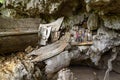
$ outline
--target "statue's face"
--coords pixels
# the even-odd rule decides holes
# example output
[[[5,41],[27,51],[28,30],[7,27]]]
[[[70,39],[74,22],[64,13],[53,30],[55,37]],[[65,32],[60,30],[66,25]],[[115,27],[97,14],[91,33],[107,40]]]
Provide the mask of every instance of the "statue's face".
[[[40,30],[41,39],[40,42],[41,45],[46,45],[46,43],[50,35],[51,29],[51,27],[43,26],[41,26],[39,30]]]
[[[40,32],[41,30],[42,39],[46,39],[47,40],[49,38],[51,30],[51,27],[41,27],[41,28]]]

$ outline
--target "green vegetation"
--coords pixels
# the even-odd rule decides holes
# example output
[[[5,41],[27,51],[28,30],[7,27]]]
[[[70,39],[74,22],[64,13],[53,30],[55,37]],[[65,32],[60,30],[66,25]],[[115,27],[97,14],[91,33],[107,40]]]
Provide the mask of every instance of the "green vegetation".
[[[4,3],[4,0],[0,0],[0,3]]]

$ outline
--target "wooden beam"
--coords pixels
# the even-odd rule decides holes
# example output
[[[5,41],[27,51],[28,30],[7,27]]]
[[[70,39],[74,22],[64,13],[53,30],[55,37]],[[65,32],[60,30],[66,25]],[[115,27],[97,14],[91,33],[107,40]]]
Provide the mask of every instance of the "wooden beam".
[[[93,44],[93,42],[91,41],[89,42],[75,42],[69,43],[73,46],[88,46]]]
[[[37,31],[27,31],[21,32],[23,31],[19,32],[0,32],[0,37],[13,36],[26,35],[33,34],[37,34],[39,32]]]
[[[51,44],[40,48],[36,50],[33,50],[30,54],[29,52],[28,56],[36,55],[37,57],[31,61],[34,62],[39,62],[50,58],[56,55],[57,55],[63,51],[69,43],[68,42],[70,38],[70,33],[66,33],[61,39]]]

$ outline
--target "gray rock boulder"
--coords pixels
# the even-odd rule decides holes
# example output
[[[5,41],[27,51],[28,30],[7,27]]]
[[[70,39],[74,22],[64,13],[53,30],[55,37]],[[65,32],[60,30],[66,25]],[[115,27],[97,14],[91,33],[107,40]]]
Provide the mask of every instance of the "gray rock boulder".
[[[113,15],[111,16],[106,16],[102,17],[102,18],[104,22],[104,26],[111,29],[120,30],[120,16]]]
[[[94,30],[98,29],[99,25],[98,21],[99,23],[98,16],[98,15],[94,13],[90,14],[87,22],[87,26],[89,30]]]
[[[107,29],[109,28],[101,27],[98,31],[96,36],[93,42],[93,44],[90,48],[87,53],[87,55],[89,55],[92,61],[97,65],[99,60],[100,60],[102,54],[106,52],[107,51],[108,51],[116,46],[119,46],[120,44],[120,34],[116,32],[113,30]]]
[[[120,12],[120,8],[119,4],[120,6],[120,1],[118,0],[85,0],[88,5],[91,9],[100,13],[101,14],[109,14],[107,13],[119,14]]]

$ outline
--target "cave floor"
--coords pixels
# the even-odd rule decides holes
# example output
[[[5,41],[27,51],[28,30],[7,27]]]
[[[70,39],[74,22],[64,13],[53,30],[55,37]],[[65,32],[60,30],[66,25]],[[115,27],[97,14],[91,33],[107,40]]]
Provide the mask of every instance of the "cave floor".
[[[104,74],[105,74],[105,70],[99,70],[88,67],[87,67],[73,66],[75,67],[70,67],[71,70],[74,74],[75,80],[96,80],[94,75],[94,71],[96,73],[99,79],[97,80],[103,80]],[[120,74],[119,74],[115,72],[110,72],[110,80],[120,80]]]

